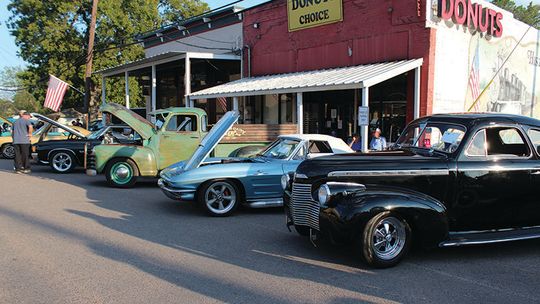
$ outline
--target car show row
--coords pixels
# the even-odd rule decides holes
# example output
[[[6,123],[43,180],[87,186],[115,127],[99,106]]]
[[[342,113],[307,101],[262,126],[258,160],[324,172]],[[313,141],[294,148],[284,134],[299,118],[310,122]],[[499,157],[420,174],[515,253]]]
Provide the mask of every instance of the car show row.
[[[163,194],[174,200],[196,204],[213,216],[229,216],[241,205],[253,208],[284,206],[287,227],[291,227],[314,243],[324,240],[351,245],[366,263],[374,267],[390,267],[400,263],[414,243],[426,248],[472,245],[540,238],[540,201],[537,190],[540,183],[540,121],[529,117],[492,113],[440,114],[419,118],[408,124],[395,143],[386,152],[354,153],[343,140],[328,135],[304,134],[281,135],[265,148],[246,147],[249,153],[234,152],[234,156],[217,157],[212,153],[240,117],[236,111],[227,112],[216,124],[209,128],[205,111],[193,108],[171,108],[149,113],[153,118],[151,122],[122,106],[110,103],[101,107],[105,122],[102,128],[91,133],[83,129],[65,126],[38,114],[33,115],[46,123],[32,137],[34,155],[39,163],[49,165],[56,173],[67,173],[78,167],[84,167],[88,175],[104,174],[109,186],[121,188],[134,187],[138,177],[156,177]]]

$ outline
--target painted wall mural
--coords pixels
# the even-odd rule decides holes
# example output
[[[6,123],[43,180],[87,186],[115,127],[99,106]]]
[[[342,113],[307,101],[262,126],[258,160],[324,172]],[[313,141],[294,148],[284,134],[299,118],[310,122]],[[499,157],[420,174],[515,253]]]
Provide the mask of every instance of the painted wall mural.
[[[427,26],[436,28],[436,57],[435,64],[433,113],[458,112],[499,112],[525,115],[540,118],[540,75],[537,75],[540,64],[539,44],[540,38],[539,31],[513,18],[512,14],[494,6],[485,1],[462,1],[469,5],[480,5],[491,8],[503,14],[501,21],[504,27],[501,37],[494,37],[457,23],[453,20],[445,20],[437,16],[439,1],[434,0],[428,8],[432,13],[428,15]]]

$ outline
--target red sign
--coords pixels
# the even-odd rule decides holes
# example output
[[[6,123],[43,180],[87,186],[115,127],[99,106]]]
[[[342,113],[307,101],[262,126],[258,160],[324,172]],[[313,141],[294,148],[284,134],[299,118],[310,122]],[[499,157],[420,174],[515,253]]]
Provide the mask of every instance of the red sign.
[[[439,0],[438,5],[438,16],[445,20],[452,20],[454,23],[466,26],[495,37],[501,37],[503,32],[503,26],[501,22],[503,17],[502,13],[475,3],[470,0]]]

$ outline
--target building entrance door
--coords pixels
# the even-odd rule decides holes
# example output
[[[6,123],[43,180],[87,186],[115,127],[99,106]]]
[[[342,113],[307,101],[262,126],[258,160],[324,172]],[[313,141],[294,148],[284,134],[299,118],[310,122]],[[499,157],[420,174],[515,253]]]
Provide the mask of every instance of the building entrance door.
[[[341,138],[347,142],[354,132],[355,117],[354,104],[354,90],[343,90],[341,91],[328,91],[304,93],[304,111],[303,115],[304,119],[304,133],[324,134],[331,135]]]

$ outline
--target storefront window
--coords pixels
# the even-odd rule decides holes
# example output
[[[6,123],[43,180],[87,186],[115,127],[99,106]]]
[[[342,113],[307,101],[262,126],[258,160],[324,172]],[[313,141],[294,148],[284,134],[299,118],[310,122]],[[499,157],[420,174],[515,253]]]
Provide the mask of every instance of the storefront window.
[[[241,114],[240,123],[247,124],[292,124],[296,123],[296,104],[292,94],[271,94],[273,95],[253,96],[243,98],[240,103],[239,108]]]

